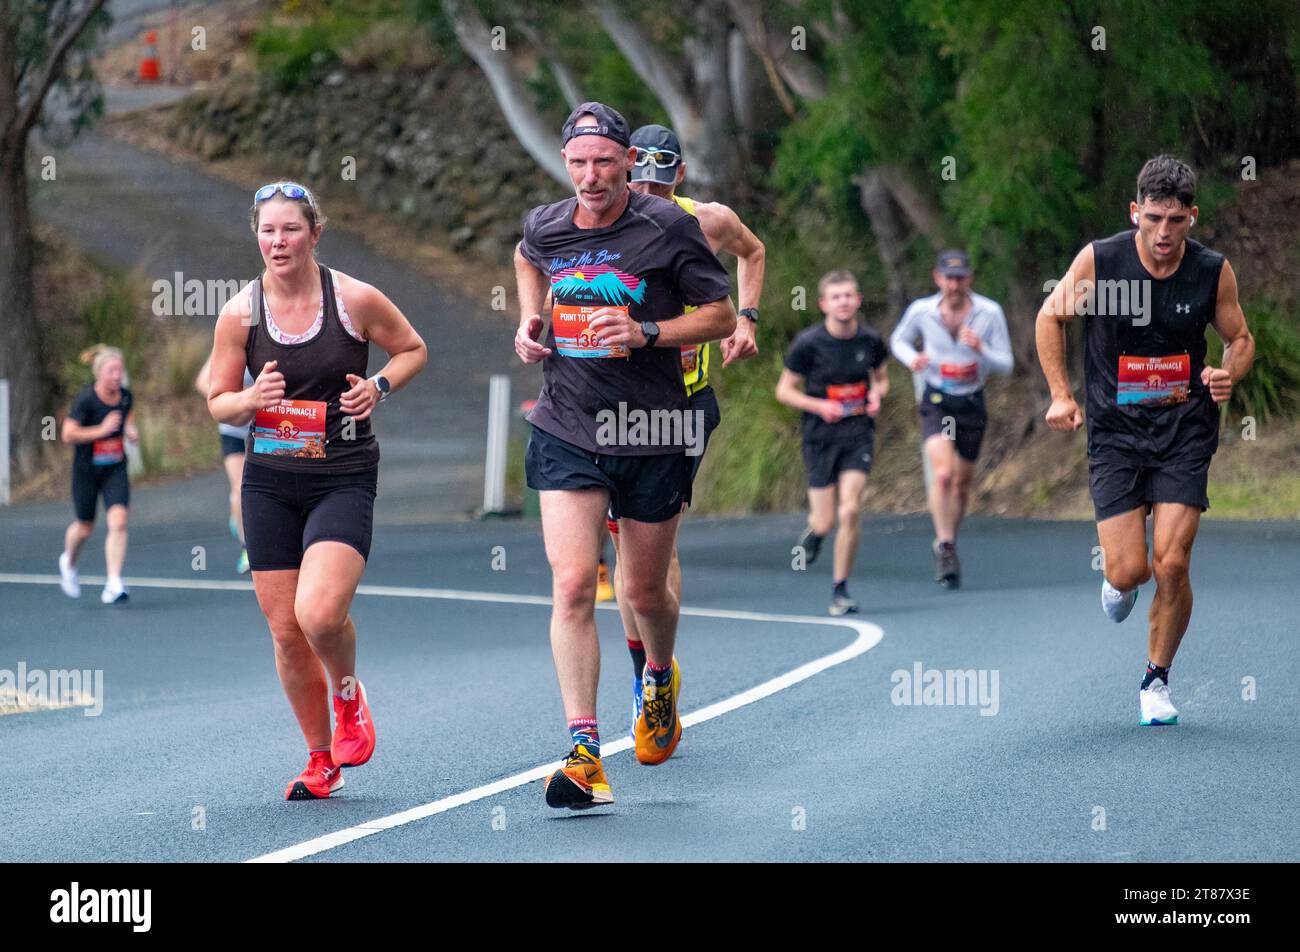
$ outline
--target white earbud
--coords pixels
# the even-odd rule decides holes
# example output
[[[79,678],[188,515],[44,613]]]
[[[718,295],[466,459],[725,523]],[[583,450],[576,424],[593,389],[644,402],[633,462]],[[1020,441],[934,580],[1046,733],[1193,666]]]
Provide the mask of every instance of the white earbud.
[[[1131,220],[1133,224],[1138,225],[1138,215],[1134,212],[1131,216]]]
[[[1195,225],[1196,223],[1196,217],[1191,215],[1190,220],[1189,227]]]

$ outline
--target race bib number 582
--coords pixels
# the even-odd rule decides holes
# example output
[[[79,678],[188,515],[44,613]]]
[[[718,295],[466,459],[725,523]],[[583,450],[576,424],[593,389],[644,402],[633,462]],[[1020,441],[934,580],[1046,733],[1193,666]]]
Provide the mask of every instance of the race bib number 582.
[[[625,358],[630,355],[626,346],[601,344],[589,329],[593,313],[603,308],[611,308],[626,314],[630,313],[627,306],[602,305],[598,307],[589,306],[555,304],[552,314],[552,324],[557,351],[563,356],[582,358]]]
[[[253,423],[253,452],[271,455],[322,459],[326,457],[325,447],[326,403],[317,401],[285,400],[274,407],[257,411]]]

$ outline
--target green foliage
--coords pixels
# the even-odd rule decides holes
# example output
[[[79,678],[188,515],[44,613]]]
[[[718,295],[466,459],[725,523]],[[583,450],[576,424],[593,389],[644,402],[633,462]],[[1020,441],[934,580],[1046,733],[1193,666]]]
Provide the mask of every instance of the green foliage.
[[[340,50],[363,35],[369,27],[373,17],[392,11],[392,3],[345,3],[338,0],[319,0],[319,2],[294,5],[298,13],[290,23],[268,21],[253,38],[253,48],[260,71],[269,76],[277,91],[288,92],[304,84],[320,71],[338,62]]]
[[[1253,307],[1245,307],[1247,324],[1255,340],[1256,349],[1254,363],[1246,377],[1235,385],[1228,404],[1229,420],[1239,420],[1250,415],[1259,423],[1268,422],[1276,417],[1292,417],[1300,410],[1300,331],[1294,315],[1287,315],[1282,308],[1271,302],[1262,302]],[[1211,328],[1206,361],[1215,366],[1222,364],[1223,342]]]
[[[583,92],[594,100],[615,104],[633,128],[652,123],[671,126],[670,118],[650,88],[641,80],[618,49],[606,42],[593,52],[589,47],[581,59],[585,67],[578,78]]]
[[[65,393],[71,393],[91,379],[90,367],[79,359],[85,350],[97,344],[104,344],[122,349],[128,374],[136,369],[140,348],[148,334],[139,317],[142,308],[128,277],[118,274],[108,274],[102,291],[85,303],[74,321],[59,325],[55,333],[47,335],[45,343],[54,356],[57,382]]]

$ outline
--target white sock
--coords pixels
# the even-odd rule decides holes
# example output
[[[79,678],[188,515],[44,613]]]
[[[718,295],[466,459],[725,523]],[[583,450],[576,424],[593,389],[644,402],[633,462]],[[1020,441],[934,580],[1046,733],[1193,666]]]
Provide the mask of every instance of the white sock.
[[[111,590],[116,591],[121,591],[124,587],[121,576],[119,575],[113,575],[109,574],[107,578],[106,587]]]

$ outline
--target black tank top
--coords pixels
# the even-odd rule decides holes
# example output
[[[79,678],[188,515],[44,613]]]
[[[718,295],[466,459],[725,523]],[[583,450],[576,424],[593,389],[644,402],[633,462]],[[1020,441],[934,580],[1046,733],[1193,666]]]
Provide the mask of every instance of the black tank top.
[[[1155,279],[1140,262],[1133,229],[1093,243],[1097,284],[1092,313],[1085,320],[1085,382],[1089,456],[1145,463],[1212,456],[1218,445],[1219,411],[1201,380],[1207,346],[1206,327],[1214,319],[1223,256],[1188,238],[1179,270],[1165,279]],[[1144,300],[1146,314],[1136,315],[1134,305]],[[1127,295],[1128,309],[1113,306]]]
[[[347,419],[339,410],[339,397],[349,386],[345,374],[367,377],[369,344],[350,335],[339,318],[331,272],[319,264],[324,318],[320,330],[308,340],[292,344],[279,343],[266,329],[264,297],[260,275],[251,285],[251,312],[254,316],[245,346],[248,371],[256,377],[268,361],[274,360],[285,379],[285,398],[279,407],[255,415],[245,446],[248,461],[274,468],[319,473],[354,473],[378,466],[379,448],[368,419],[354,422],[355,431],[349,440],[343,428]]]

